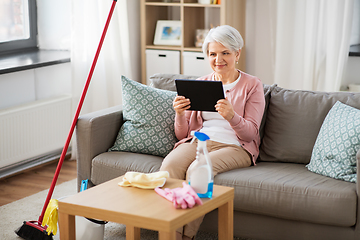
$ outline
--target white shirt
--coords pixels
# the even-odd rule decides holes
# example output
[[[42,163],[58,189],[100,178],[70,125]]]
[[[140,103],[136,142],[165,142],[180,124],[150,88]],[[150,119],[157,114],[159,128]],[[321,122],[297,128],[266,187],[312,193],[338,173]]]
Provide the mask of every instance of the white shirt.
[[[218,112],[203,111],[202,116],[204,120],[202,129],[199,131],[207,134],[210,138],[210,140],[228,144],[234,144],[240,146],[240,144],[234,130],[232,128],[228,121],[223,118]],[[234,87],[240,80],[241,75],[240,73],[237,80],[229,84],[223,85],[224,94],[226,97],[226,91]]]

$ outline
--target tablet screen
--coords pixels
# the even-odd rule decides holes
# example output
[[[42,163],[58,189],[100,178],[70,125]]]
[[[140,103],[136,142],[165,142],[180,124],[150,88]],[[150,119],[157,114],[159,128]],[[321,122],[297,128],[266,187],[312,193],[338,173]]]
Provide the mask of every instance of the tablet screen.
[[[190,99],[190,104],[191,106],[189,110],[204,111],[211,111],[215,112],[215,105],[219,99],[225,99],[224,95],[223,86],[221,81],[197,80],[193,80],[175,79],[176,88],[179,96],[183,96]]]

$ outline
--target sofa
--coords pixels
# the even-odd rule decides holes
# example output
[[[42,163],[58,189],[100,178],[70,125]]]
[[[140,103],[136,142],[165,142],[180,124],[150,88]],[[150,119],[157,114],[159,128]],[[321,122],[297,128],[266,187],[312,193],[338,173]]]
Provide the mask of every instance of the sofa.
[[[334,104],[338,101],[360,110],[360,93],[340,92],[321,92],[285,89],[275,85],[264,85],[264,95],[266,102],[265,110],[260,130],[261,141],[260,154],[255,165],[244,169],[237,169],[216,175],[213,180],[215,184],[233,187],[235,191],[234,208],[234,236],[250,239],[271,239],[275,240],[286,239],[316,240],[323,239],[329,240],[360,239],[360,188],[358,174],[356,183],[337,179],[310,171],[307,167],[312,156],[313,149],[324,120]],[[110,108],[80,116],[76,127],[78,187],[82,179],[89,179],[91,186],[96,185],[122,175],[129,171],[149,173],[158,171],[164,157],[147,154],[122,151],[107,151],[112,147],[120,129],[124,123],[122,106],[115,106]],[[152,87],[175,91],[174,78],[197,78],[192,76],[165,74],[156,74],[150,78]],[[202,224],[200,230],[213,232],[217,230],[217,210],[206,215]],[[359,165],[360,159],[360,150],[357,150],[355,162]]]

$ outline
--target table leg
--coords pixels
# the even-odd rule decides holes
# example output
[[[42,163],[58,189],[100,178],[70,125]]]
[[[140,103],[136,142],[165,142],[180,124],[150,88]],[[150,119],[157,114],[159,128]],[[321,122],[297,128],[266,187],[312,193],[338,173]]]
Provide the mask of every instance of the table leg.
[[[60,239],[63,240],[75,240],[75,216],[73,215],[67,215],[69,214],[59,212],[59,225]]]
[[[225,204],[219,207],[218,212],[218,230],[219,240],[232,240],[233,238],[233,199]]]
[[[140,228],[129,225],[126,225],[126,240],[140,240]]]
[[[171,232],[167,232],[159,231],[159,240],[175,240],[176,238],[176,231]]]

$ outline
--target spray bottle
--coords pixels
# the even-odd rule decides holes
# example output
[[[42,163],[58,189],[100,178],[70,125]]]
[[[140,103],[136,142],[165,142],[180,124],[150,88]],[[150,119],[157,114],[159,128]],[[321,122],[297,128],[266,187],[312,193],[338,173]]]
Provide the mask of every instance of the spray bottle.
[[[213,176],[212,165],[206,145],[206,140],[210,140],[209,136],[204,133],[198,132],[192,132],[192,135],[196,137],[198,140],[196,159],[190,166],[187,173],[187,180],[190,186],[193,188],[200,198],[212,198],[213,190]]]

